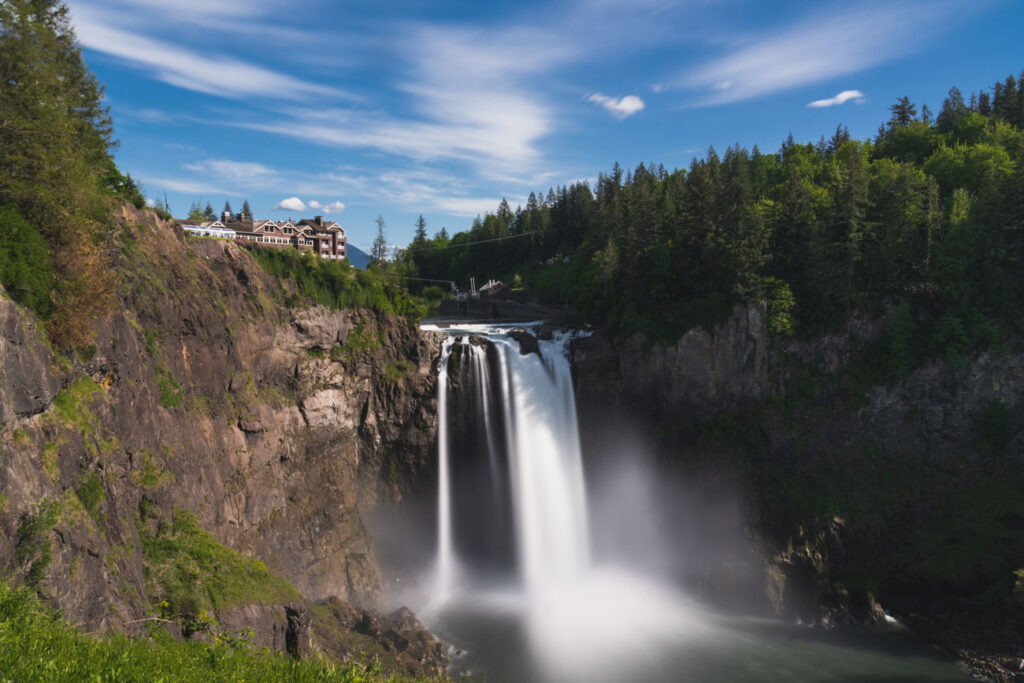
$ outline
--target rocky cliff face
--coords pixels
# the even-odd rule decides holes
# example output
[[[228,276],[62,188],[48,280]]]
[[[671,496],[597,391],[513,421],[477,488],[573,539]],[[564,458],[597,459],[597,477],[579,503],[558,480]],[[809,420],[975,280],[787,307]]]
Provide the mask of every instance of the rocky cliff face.
[[[99,628],[135,629],[157,600],[147,543],[189,512],[221,544],[263,562],[268,571],[295,586],[306,602],[332,598],[372,608],[381,596],[381,579],[365,515],[394,502],[430,472],[435,431],[433,350],[410,322],[370,312],[287,308],[288,292],[233,243],[189,239],[150,213],[123,209],[111,245],[120,278],[119,308],[97,325],[94,348],[68,359],[48,347],[31,316],[0,296],[0,446],[0,564],[9,580],[30,581],[72,620]],[[275,602],[255,594],[213,601],[223,619],[230,622],[229,603]],[[268,634],[269,646],[285,642],[290,617],[282,608],[280,633]]]
[[[977,354],[953,365],[934,359],[902,374],[885,374],[890,319],[854,319],[846,333],[806,342],[770,338],[761,306],[750,304],[738,307],[729,321],[712,331],[694,330],[671,346],[648,346],[635,337],[619,347],[599,334],[575,343],[574,361],[585,439],[593,450],[614,438],[606,416],[620,413],[656,455],[664,476],[699,498],[706,490],[729,491],[742,501],[742,520],[699,541],[714,548],[699,567],[680,563],[682,577],[719,602],[822,625],[881,620],[882,606],[913,621],[940,643],[997,679],[1009,679],[1019,663],[1019,650],[1010,643],[1024,632],[1024,614],[1015,590],[1024,561],[1024,499],[1015,493],[1024,485],[1024,354],[1011,351]],[[964,637],[965,632],[983,633],[981,614],[1002,625],[1000,638]],[[717,530],[714,515],[697,506],[693,514]]]

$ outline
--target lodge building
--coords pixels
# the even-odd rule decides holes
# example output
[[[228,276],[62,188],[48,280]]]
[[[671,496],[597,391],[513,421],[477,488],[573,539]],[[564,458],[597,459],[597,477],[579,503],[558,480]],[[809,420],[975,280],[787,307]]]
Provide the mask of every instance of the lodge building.
[[[347,248],[346,231],[335,221],[326,221],[320,216],[295,222],[290,220],[279,222],[268,220],[238,220],[225,213],[221,220],[182,224],[182,229],[191,234],[229,239],[280,248],[293,247],[302,251],[311,250],[323,259],[340,260],[347,258]]]

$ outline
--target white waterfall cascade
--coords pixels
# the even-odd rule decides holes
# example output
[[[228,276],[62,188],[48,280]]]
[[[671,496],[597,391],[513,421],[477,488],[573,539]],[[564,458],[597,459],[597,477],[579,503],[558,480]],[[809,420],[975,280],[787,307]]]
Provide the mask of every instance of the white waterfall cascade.
[[[439,415],[438,438],[439,485],[438,498],[438,563],[437,570],[439,595],[449,596],[454,584],[455,561],[452,534],[451,513],[451,495],[450,488],[447,404],[448,360],[455,341],[455,337],[449,337],[443,342],[438,380],[438,411]]]
[[[485,446],[489,452],[468,454],[486,461],[496,493],[504,476],[507,481],[514,531],[517,584],[511,594],[524,623],[533,654],[552,680],[618,680],[615,666],[624,647],[632,649],[632,658],[663,640],[702,630],[678,595],[650,581],[621,570],[597,567],[591,558],[586,491],[573,386],[567,351],[573,332],[557,332],[548,340],[538,339],[540,354],[523,352],[507,328],[467,324],[456,329],[424,328],[448,333],[442,349],[438,379],[439,433],[438,540],[438,591],[434,602],[485,600],[461,572],[454,508],[460,494],[456,489],[452,462],[467,454],[452,453],[449,424],[449,360],[457,349],[469,362],[472,386],[461,389],[473,392],[474,416],[486,433]],[[487,340],[497,355],[496,378],[484,347],[471,343],[470,334]],[[506,462],[501,464],[496,453],[502,445]],[[490,405],[496,397],[502,405]]]

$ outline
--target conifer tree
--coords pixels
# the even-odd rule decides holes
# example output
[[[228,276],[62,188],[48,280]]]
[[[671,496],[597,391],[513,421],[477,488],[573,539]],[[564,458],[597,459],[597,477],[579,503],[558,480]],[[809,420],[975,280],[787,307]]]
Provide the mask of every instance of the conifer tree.
[[[375,221],[377,228],[377,234],[374,240],[371,252],[371,257],[374,263],[379,265],[383,264],[386,258],[387,251],[387,247],[385,235],[385,221],[380,213]]]
[[[91,336],[91,323],[107,310],[114,297],[110,271],[102,251],[98,207],[102,207],[101,189],[111,168],[116,171],[109,153],[111,145],[111,122],[101,87],[82,61],[66,5],[58,0],[5,0],[0,3],[0,204],[7,204],[44,237],[51,250],[56,276],[51,297],[52,309],[46,323],[55,343],[66,346],[85,346]]]
[[[415,230],[413,243],[415,247],[421,247],[425,246],[427,239],[426,222],[421,213],[418,218],[415,224]]]

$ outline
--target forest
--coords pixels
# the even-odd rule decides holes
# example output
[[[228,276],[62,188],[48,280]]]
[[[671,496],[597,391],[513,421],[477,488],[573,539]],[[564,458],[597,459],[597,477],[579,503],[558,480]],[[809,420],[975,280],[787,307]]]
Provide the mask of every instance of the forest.
[[[115,289],[108,256],[114,208],[125,200],[140,209],[145,203],[140,186],[118,170],[111,155],[115,145],[109,109],[103,100],[103,88],[82,61],[66,5],[50,0],[8,0],[0,4],[0,282],[11,298],[35,311],[47,329],[51,340],[61,346],[85,346],[91,337],[91,324],[112,306]]]
[[[742,300],[765,300],[773,333],[808,337],[840,329],[854,312],[874,316],[893,310],[902,322],[906,353],[940,354],[957,359],[974,347],[994,344],[1021,330],[1020,308],[1024,300],[1024,74],[967,97],[952,87],[937,116],[904,98],[890,108],[892,114],[873,140],[853,140],[844,126],[816,143],[797,143],[790,136],[774,154],[731,146],[722,156],[713,149],[685,169],[670,171],[652,164],[600,175],[594,187],[581,183],[551,189],[514,210],[504,200],[495,213],[478,218],[469,231],[427,238],[423,225],[400,258],[408,275],[454,280],[463,288],[471,275],[480,283],[493,276],[520,284],[552,302],[567,302],[591,321],[625,335],[640,331],[654,339],[671,340],[695,324],[713,325]]]

